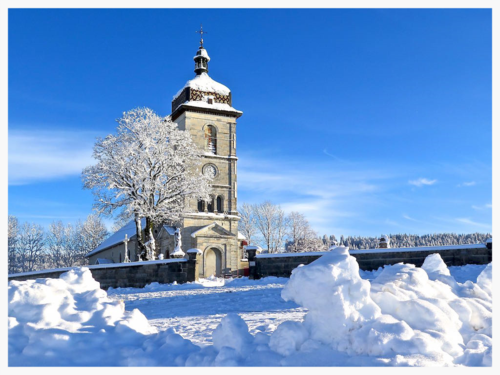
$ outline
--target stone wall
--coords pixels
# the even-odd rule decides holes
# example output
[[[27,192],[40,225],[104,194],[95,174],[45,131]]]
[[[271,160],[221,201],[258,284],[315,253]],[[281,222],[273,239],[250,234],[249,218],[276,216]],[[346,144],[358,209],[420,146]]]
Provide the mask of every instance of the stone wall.
[[[459,266],[467,264],[486,264],[492,262],[492,249],[482,244],[476,245],[463,245],[422,248],[394,249],[390,249],[383,251],[377,251],[377,249],[367,250],[356,250],[350,251],[350,254],[355,257],[358,262],[360,269],[368,271],[375,270],[386,265],[392,265],[400,262],[413,264],[417,266],[421,266],[428,255],[435,253],[439,253],[443,259],[447,266]],[[325,254],[321,252],[314,253],[276,254],[266,254],[256,255],[254,250],[247,250],[249,265],[250,277],[256,279],[269,276],[286,277],[290,277],[292,270],[302,264],[307,265]]]
[[[171,283],[175,281],[178,283],[190,282],[198,280],[198,269],[200,261],[199,253],[188,253],[189,259],[171,259],[159,261],[150,261],[103,265],[92,266],[88,266],[94,279],[99,282],[102,289],[122,287],[130,287],[141,288],[153,282],[164,283]],[[8,280],[24,280],[42,278],[58,278],[61,274],[70,270],[71,268],[51,270],[20,274],[9,275]]]

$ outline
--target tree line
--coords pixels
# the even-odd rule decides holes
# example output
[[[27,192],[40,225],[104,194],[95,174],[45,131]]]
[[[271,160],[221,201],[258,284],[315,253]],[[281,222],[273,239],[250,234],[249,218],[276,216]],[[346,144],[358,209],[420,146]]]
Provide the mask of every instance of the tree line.
[[[9,215],[8,220],[8,274],[46,269],[88,265],[88,261],[84,256],[99,245],[109,234],[102,220],[96,215],[89,215],[84,222],[79,221],[74,225],[68,224],[64,225],[61,221],[53,221],[46,230],[40,225],[28,222],[20,223],[16,217]]]
[[[311,227],[308,221],[302,213],[292,212],[287,215],[279,206],[268,201],[258,204],[251,204],[243,203],[239,208],[240,219],[239,224],[239,230],[246,238],[249,244],[258,245],[270,253],[283,252],[299,252],[326,251],[333,245],[346,246],[352,249],[365,249],[378,248],[380,236],[375,237],[357,236],[347,236],[341,235],[338,240],[335,235],[327,235],[319,236]],[[483,243],[491,237],[490,233],[457,234],[453,233],[438,233],[422,235],[402,234],[389,234],[390,247],[407,247],[436,246]]]

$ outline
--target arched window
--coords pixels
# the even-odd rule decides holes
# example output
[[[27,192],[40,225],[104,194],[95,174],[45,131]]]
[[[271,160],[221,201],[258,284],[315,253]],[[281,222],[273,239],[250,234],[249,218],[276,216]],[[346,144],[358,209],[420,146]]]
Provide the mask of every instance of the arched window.
[[[208,201],[207,204],[208,212],[214,212],[214,200],[212,196]]]
[[[216,206],[218,214],[219,213],[223,212],[223,200],[221,196],[218,196],[216,202]]]
[[[217,132],[216,128],[212,125],[207,125],[205,128],[205,150],[213,154],[217,154]]]
[[[200,212],[204,212],[205,210],[205,202],[203,200],[199,200],[198,203],[198,211]]]

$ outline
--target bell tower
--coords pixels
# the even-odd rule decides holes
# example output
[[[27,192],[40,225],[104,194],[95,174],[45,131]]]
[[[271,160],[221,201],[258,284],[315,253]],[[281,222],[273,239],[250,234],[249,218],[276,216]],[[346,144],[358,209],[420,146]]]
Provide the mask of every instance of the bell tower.
[[[191,248],[198,248],[204,252],[210,250],[221,255],[219,260],[221,272],[229,270],[234,271],[241,268],[238,235],[237,186],[236,123],[242,112],[232,107],[232,97],[230,89],[212,79],[208,74],[209,55],[203,44],[203,36],[206,32],[201,28],[199,32],[201,36],[200,45],[194,57],[195,67],[195,77],[187,82],[184,86],[174,97],[172,103],[172,121],[176,122],[180,130],[189,131],[193,140],[204,153],[202,168],[202,173],[212,176],[212,195],[208,201],[200,201],[192,200],[188,202],[191,212],[185,215],[182,231],[182,243]],[[210,259],[216,256],[211,253]]]

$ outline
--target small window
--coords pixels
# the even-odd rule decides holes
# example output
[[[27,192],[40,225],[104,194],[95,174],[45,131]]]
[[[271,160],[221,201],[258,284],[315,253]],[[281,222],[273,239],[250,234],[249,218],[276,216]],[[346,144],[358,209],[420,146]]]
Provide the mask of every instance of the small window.
[[[213,98],[208,98],[208,104],[213,104]]]
[[[205,150],[213,154],[217,154],[217,132],[216,128],[212,125],[207,125],[205,128]]]
[[[205,202],[203,200],[199,200],[198,203],[198,211],[200,212],[204,212],[205,210]]]
[[[208,212],[214,212],[214,205],[213,198],[211,198],[207,203]]]
[[[223,205],[222,198],[223,197],[219,196],[217,198],[216,208],[217,206],[217,212],[221,213],[222,211],[223,213]]]

